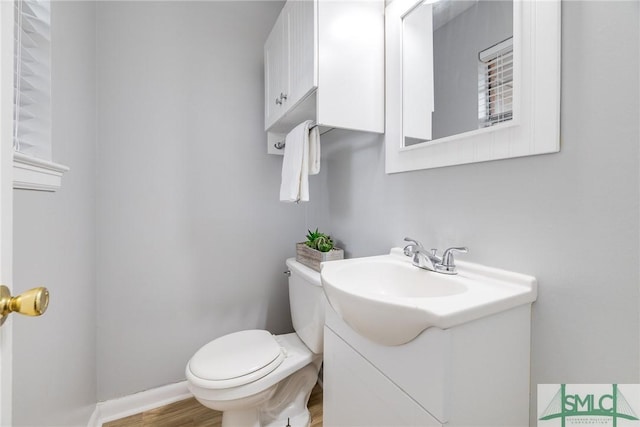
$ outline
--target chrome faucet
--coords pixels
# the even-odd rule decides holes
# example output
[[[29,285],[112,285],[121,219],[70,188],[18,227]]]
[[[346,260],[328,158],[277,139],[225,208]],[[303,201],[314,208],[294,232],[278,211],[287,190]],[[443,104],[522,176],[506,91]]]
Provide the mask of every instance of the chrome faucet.
[[[454,252],[467,253],[469,248],[463,247],[452,247],[445,250],[442,257],[437,255],[437,249],[426,250],[421,243],[414,239],[405,236],[404,240],[410,243],[405,246],[403,251],[406,256],[412,257],[413,265],[420,268],[445,274],[457,274],[456,268],[453,255]]]
[[[405,246],[403,251],[406,256],[412,257],[413,263],[416,266],[420,268],[432,271],[436,271],[436,266],[442,262],[441,258],[437,256],[437,250],[432,248],[430,252],[428,252],[419,241],[405,236],[404,240],[411,243]]]

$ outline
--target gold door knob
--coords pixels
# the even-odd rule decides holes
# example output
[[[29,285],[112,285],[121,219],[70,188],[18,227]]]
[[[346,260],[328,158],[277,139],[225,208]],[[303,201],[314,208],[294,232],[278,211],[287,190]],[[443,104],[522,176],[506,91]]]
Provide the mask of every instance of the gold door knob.
[[[17,312],[24,315],[33,316],[39,316],[45,313],[47,309],[49,301],[49,291],[44,287],[40,287],[31,289],[15,297],[11,297],[10,290],[3,284],[0,288],[0,315],[2,316],[0,322],[1,326],[10,312]]]

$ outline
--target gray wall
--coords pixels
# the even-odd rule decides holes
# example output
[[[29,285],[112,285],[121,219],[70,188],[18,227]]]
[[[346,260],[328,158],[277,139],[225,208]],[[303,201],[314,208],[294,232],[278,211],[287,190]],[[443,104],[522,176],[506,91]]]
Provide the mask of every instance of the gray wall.
[[[20,292],[39,285],[46,285],[52,294],[48,312],[42,318],[29,318],[13,314],[14,330],[14,424],[28,426],[85,425],[95,406],[96,398],[95,191],[95,43],[95,4],[91,2],[54,2],[52,7],[53,37],[52,57],[53,141],[54,160],[72,168],[64,176],[62,189],[56,193],[15,190],[14,241],[14,291]]]
[[[533,314],[532,405],[535,413],[535,383],[640,382],[638,259],[639,250],[638,2],[564,2],[563,12],[562,152],[557,154],[385,176],[382,137],[335,130],[323,136],[323,171],[311,180],[311,203],[302,207],[277,203],[281,158],[264,154],[262,64],[262,44],[282,4],[270,2],[135,3],[129,2],[88,3],[54,2],[54,145],[55,159],[72,167],[57,194],[15,192],[15,290],[45,283],[53,291],[50,311],[41,319],[15,318],[15,420],[17,425],[84,425],[95,402],[184,379],[184,364],[200,345],[229,331],[263,326],[277,333],[291,330],[282,260],[293,253],[292,245],[310,226],[321,226],[340,240],[350,257],[384,253],[408,234],[438,248],[463,243],[472,248],[466,259],[537,276],[540,287]]]
[[[266,328],[275,333],[291,332],[284,259],[294,254],[294,243],[305,235],[305,208],[278,202],[281,156],[267,156],[263,100],[263,44],[281,8],[282,2],[99,2],[97,16],[98,158],[97,204],[98,350],[98,398],[103,400],[182,380],[186,363],[199,347],[222,334],[249,328]]]
[[[513,2],[501,0],[498,1],[480,1],[441,27],[434,31],[434,99],[435,107],[433,115],[433,139],[454,135],[478,128],[478,53],[513,36]]]
[[[539,281],[539,297],[533,307],[532,346],[532,413],[536,411],[536,383],[640,383],[639,312],[639,138],[639,2],[563,2],[561,153],[390,175],[384,175],[384,153],[382,137],[363,135],[355,137],[335,129],[323,137],[322,182],[310,189],[320,195],[312,202],[318,213],[310,218],[342,241],[349,257],[384,253],[392,246],[401,246],[404,235],[414,237],[433,247],[468,245],[471,251],[464,259],[536,276]]]

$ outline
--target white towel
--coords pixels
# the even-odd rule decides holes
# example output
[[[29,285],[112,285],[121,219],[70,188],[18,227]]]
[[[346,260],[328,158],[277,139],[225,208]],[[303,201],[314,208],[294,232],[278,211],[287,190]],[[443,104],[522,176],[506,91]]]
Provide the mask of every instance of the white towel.
[[[310,119],[297,126],[285,136],[285,148],[282,171],[282,178],[280,190],[280,200],[284,202],[296,202],[309,200],[308,184],[309,164],[309,128],[312,123]]]

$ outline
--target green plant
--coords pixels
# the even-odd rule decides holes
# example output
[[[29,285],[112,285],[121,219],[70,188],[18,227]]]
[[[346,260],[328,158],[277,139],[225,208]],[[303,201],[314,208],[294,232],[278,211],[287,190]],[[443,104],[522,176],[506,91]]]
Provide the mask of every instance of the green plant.
[[[315,231],[308,230],[307,238],[306,245],[321,252],[327,252],[334,248],[334,242],[330,236],[325,234],[318,231],[317,227]]]

